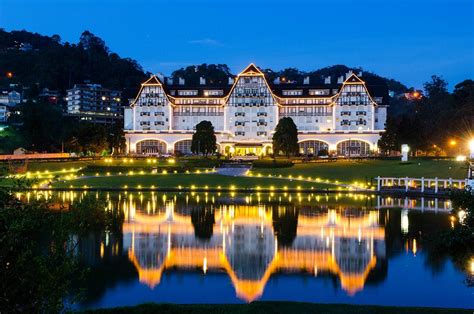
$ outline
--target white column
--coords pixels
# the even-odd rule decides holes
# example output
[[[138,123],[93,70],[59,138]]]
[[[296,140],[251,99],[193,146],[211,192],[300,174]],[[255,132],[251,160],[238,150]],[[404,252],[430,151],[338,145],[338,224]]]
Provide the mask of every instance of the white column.
[[[424,191],[424,187],[425,181],[423,176],[421,179],[421,190],[422,194]]]
[[[407,178],[406,176],[405,181],[405,191],[408,192],[409,186],[408,176]]]
[[[380,191],[381,186],[380,182],[381,183],[380,181],[381,179],[379,175],[377,178],[377,191]]]
[[[436,176],[435,181],[435,193],[438,193],[438,179]]]

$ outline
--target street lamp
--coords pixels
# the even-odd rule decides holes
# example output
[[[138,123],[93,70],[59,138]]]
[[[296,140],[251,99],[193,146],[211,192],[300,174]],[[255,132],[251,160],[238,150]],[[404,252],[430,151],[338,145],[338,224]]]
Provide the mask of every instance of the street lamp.
[[[472,140],[471,139],[469,143],[470,155],[470,159],[474,159],[474,139],[473,139]]]
[[[410,149],[408,145],[407,144],[403,144],[401,148],[402,154],[401,161],[403,162],[407,162],[408,160],[408,153]]]

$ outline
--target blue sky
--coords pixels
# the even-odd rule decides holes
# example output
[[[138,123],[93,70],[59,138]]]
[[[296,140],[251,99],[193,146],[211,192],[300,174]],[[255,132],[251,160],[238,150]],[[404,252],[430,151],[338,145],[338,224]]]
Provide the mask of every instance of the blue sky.
[[[450,89],[457,83],[467,78],[474,79],[474,0],[361,0],[357,1],[339,0],[306,1],[302,0],[287,1],[243,0],[164,1],[84,0],[0,0],[0,26],[8,30],[26,30],[48,35],[59,34],[64,41],[77,42],[82,31],[87,29],[105,40],[110,49],[122,56],[135,59],[148,71],[169,74],[175,69],[192,64],[209,63],[227,63],[236,74],[249,63],[254,62],[261,67],[270,67],[276,70],[289,67],[311,70],[334,64],[345,64],[349,66],[359,66],[382,75],[397,79],[410,86],[420,87],[433,74],[441,75],[450,82]]]

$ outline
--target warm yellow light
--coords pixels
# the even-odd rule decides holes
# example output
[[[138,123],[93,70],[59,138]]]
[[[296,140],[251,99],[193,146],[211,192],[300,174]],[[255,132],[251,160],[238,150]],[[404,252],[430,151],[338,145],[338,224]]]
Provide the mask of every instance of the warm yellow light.
[[[469,143],[469,149],[472,151],[474,151],[474,139],[472,139]]]
[[[466,160],[466,156],[460,155],[456,157],[456,161],[458,161],[462,162]]]
[[[457,143],[457,141],[455,140],[450,140],[449,144],[452,146],[455,146]]]
[[[168,163],[173,164],[175,164],[176,160],[175,162],[175,159],[168,159]]]

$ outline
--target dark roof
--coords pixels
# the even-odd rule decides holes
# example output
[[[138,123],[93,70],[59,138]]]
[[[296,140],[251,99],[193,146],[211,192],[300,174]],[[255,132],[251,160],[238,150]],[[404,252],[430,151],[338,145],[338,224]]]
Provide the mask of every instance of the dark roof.
[[[163,84],[166,93],[172,97],[187,98],[204,98],[202,97],[211,98],[221,98],[225,96],[231,91],[232,85],[228,84],[222,85],[224,84],[215,85],[217,84],[195,85],[169,85]],[[204,90],[222,90],[224,94],[217,96],[208,96],[204,95]],[[198,95],[178,95],[178,90],[196,90]],[[172,94],[174,90],[174,95]]]

